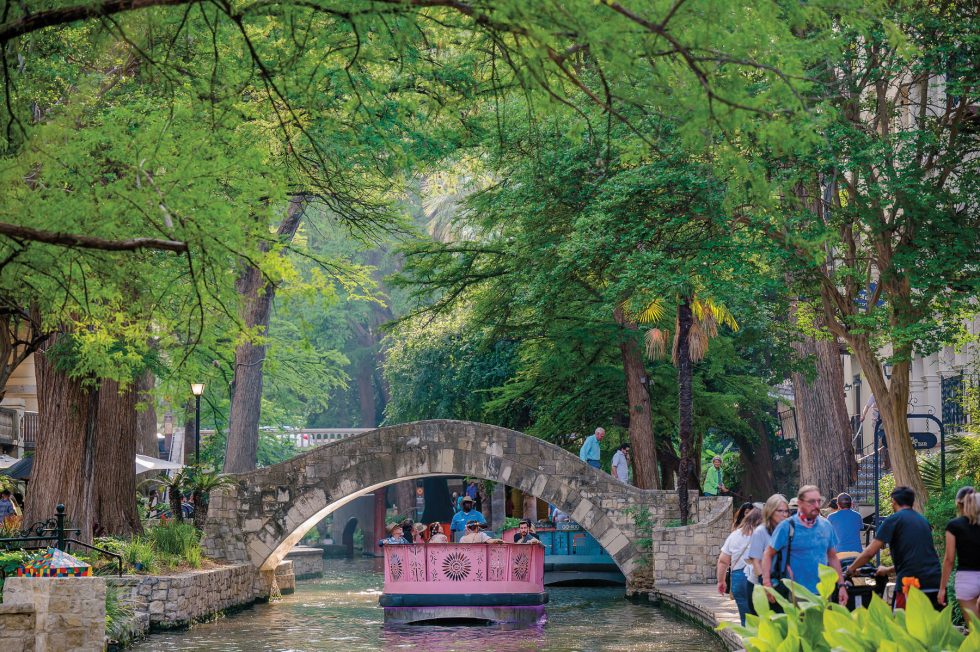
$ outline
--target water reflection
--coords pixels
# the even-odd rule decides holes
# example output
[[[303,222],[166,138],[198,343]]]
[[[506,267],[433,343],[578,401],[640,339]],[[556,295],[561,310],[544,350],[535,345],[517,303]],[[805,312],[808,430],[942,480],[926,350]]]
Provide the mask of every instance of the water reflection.
[[[153,635],[134,649],[149,652],[194,651],[239,652],[262,650],[281,652],[312,652],[322,650],[352,652],[413,648],[427,652],[516,652],[531,651],[564,652],[569,650],[638,652],[703,650],[717,652],[724,649],[713,635],[649,604],[625,601],[622,587],[552,588],[547,609],[547,623],[514,629],[498,626],[422,626],[386,625],[378,601],[382,581],[377,562],[371,560],[327,561],[324,579],[300,583],[297,592],[272,605],[259,605],[207,624],[198,625],[187,631]]]

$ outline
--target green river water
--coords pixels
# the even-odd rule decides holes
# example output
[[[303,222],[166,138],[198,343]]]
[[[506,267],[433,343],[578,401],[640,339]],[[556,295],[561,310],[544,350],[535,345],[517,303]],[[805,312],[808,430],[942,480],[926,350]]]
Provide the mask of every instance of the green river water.
[[[382,583],[379,560],[359,559],[355,560],[325,560],[323,579],[298,582],[296,592],[275,603],[258,605],[184,631],[152,635],[133,648],[141,652],[206,651],[234,652],[255,650],[283,652],[405,650],[413,649],[422,652],[600,651],[698,651],[721,652],[724,648],[713,634],[649,603],[625,601],[622,587],[602,588],[589,587],[549,588],[550,602],[546,607],[548,623],[510,631],[484,626],[445,627],[433,626],[410,626],[392,627],[383,625],[383,610],[377,605]]]

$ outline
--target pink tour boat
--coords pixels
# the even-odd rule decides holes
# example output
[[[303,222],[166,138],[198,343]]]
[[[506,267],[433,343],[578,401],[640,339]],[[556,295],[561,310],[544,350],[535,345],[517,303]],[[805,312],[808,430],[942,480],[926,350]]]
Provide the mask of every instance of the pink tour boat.
[[[546,620],[544,606],[549,599],[544,587],[544,550],[542,546],[510,543],[491,543],[473,544],[450,543],[446,544],[405,544],[384,546],[384,588],[379,603],[384,607],[386,623],[401,624],[476,622],[510,625],[540,624]]]

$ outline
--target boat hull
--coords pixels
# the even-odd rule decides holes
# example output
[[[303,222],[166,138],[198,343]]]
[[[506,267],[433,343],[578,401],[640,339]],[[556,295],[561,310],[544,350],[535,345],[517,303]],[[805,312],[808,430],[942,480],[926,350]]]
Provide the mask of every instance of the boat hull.
[[[548,602],[548,592],[535,592],[533,593],[478,593],[466,594],[462,593],[402,594],[393,594],[385,593],[379,597],[381,607],[431,607],[440,606],[453,607],[464,606],[489,607],[512,606],[534,606],[543,605]]]
[[[518,628],[545,624],[547,620],[545,606],[541,604],[524,606],[432,606],[410,607],[385,607],[384,612],[384,621],[386,625],[445,625],[476,624]]]

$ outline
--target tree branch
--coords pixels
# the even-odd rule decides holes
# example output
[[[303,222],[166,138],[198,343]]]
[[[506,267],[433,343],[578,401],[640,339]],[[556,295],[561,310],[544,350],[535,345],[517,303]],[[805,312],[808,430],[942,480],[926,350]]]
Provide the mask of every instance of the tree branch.
[[[71,248],[93,249],[107,251],[134,251],[144,249],[152,249],[176,252],[185,252],[189,249],[185,242],[153,238],[135,238],[127,240],[110,240],[89,236],[59,232],[44,231],[24,226],[0,222],[0,235],[9,237],[21,241],[31,241]]]

